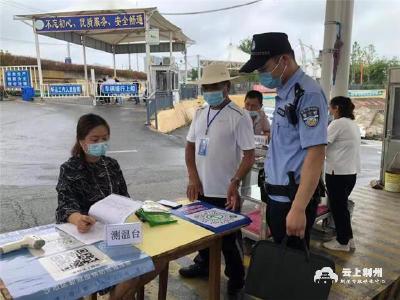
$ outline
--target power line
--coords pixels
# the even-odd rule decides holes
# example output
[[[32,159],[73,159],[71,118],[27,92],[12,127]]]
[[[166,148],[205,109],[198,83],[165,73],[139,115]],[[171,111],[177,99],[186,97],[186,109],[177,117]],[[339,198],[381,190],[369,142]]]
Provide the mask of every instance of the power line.
[[[13,8],[29,10],[35,12],[43,12],[42,10],[35,8],[30,7],[16,2],[8,2],[4,0],[1,0],[1,3],[4,5],[8,5],[9,7],[13,7]]]
[[[22,7],[25,8],[29,9],[33,11],[46,12],[42,10],[35,7],[32,7],[27,5],[14,0],[13,2],[12,0],[13,3]]]
[[[1,40],[11,41],[14,42],[30,44],[34,44],[34,42],[32,41],[24,40],[14,39],[12,38],[0,37]],[[61,46],[65,44],[55,43],[41,42],[40,45],[46,45]]]
[[[250,2],[238,5],[231,6],[223,8],[217,9],[200,11],[192,12],[174,13],[160,13],[163,15],[190,15],[203,14],[212,13],[216,12],[229,10],[241,7],[248,6],[262,1],[264,0],[256,0]]]

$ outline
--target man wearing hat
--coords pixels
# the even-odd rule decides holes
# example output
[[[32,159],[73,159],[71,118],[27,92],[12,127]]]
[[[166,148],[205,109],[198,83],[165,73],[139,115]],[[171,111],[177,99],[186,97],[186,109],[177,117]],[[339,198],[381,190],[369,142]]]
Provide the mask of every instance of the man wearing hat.
[[[249,114],[229,100],[230,80],[235,79],[230,76],[228,69],[223,64],[214,64],[204,67],[202,77],[199,81],[202,87],[204,99],[208,104],[197,110],[188,133],[185,156],[189,179],[187,190],[187,195],[190,200],[199,200],[207,202],[219,207],[236,211],[240,211],[240,199],[238,188],[241,180],[250,170],[254,162],[254,148],[255,148],[252,122]],[[225,273],[228,277],[228,294],[236,294],[244,285],[244,270],[242,260],[242,250],[239,243],[240,231],[228,236],[224,237],[222,248],[226,265]],[[190,278],[208,276],[208,267],[209,253],[207,249],[199,252],[191,266],[180,269],[180,274],[184,277]]]
[[[325,145],[327,145],[327,133],[328,111],[326,98],[319,84],[303,72],[296,63],[294,53],[285,33],[270,32],[253,36],[250,60],[241,68],[241,72],[249,73],[258,70],[261,84],[268,88],[276,88],[277,94],[272,129],[272,138],[269,145],[269,150],[265,163],[267,199],[263,199],[267,204],[267,222],[275,242],[280,243],[287,234],[288,237],[288,246],[295,248],[303,248],[303,242],[300,240],[304,238],[309,246],[310,230],[315,220],[317,207],[321,196],[318,185],[325,157]]]

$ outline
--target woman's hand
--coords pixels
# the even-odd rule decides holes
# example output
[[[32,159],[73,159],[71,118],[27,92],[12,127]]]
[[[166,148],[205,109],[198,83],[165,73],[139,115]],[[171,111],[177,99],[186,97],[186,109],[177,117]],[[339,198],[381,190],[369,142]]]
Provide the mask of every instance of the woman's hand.
[[[94,225],[96,221],[93,217],[86,215],[85,215],[78,213],[72,213],[68,219],[68,223],[69,222],[76,225],[79,232],[81,233],[85,233],[89,231],[92,225]]]

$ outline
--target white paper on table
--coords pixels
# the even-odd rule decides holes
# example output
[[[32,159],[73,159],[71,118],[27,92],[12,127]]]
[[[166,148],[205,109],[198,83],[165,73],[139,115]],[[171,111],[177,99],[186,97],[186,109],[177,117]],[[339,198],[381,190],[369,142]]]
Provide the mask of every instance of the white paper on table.
[[[55,226],[59,229],[65,232],[81,242],[88,245],[91,244],[101,241],[105,240],[105,225],[102,223],[97,221],[94,225],[92,225],[89,231],[85,233],[80,233],[78,230],[76,225],[70,223],[58,224]]]
[[[34,256],[38,257],[47,256],[57,253],[76,248],[84,245],[84,244],[63,231],[58,231],[48,234],[44,235],[40,235],[41,238],[45,240],[45,245],[41,249],[37,249],[29,248],[30,253]]]
[[[115,224],[124,223],[125,221],[131,214],[135,212],[142,207],[142,202],[133,200],[130,198],[114,194],[112,194],[92,205],[89,211],[89,215],[93,216],[96,220],[101,222],[105,224]]]

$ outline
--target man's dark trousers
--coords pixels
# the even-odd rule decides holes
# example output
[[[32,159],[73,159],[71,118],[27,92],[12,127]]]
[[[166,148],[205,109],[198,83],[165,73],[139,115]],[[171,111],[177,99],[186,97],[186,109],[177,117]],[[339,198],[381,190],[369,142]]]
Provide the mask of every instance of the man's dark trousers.
[[[238,231],[229,235],[223,237],[222,246],[222,250],[225,260],[225,274],[230,280],[232,284],[241,286],[243,283],[245,274],[243,264],[243,254],[241,242],[241,232],[239,229]],[[204,249],[199,251],[198,255],[195,257],[194,262],[204,268],[208,270],[209,256],[209,249]],[[221,208],[225,208],[227,198],[219,198],[200,196],[199,200],[209,203],[213,205]]]
[[[283,239],[286,235],[286,218],[291,208],[292,202],[279,202],[268,198],[267,201],[267,210],[266,215],[267,223],[269,227],[270,231],[275,243],[281,243]],[[310,239],[310,231],[314,223],[316,218],[318,205],[320,201],[320,197],[313,197],[309,203],[306,209],[306,226],[304,238],[305,238],[308,247],[309,247]],[[287,246],[293,248],[300,249],[304,249],[304,245],[300,238],[291,235],[288,239]]]

